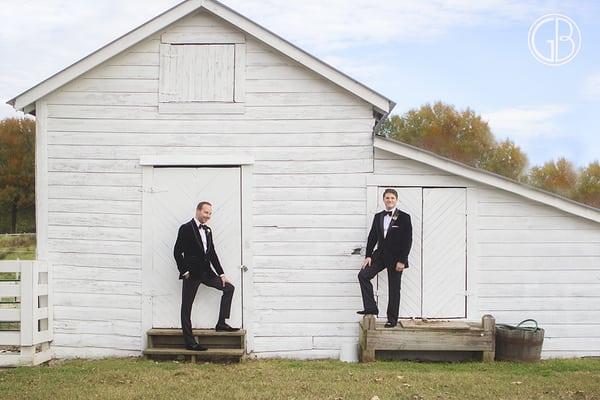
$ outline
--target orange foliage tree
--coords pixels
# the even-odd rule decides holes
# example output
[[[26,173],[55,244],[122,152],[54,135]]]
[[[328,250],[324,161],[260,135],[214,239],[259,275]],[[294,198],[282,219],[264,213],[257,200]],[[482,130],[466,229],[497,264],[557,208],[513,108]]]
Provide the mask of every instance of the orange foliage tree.
[[[0,121],[0,205],[3,211],[8,211],[11,216],[10,233],[16,233],[17,217],[19,209],[30,207],[34,204],[35,198],[35,121],[28,118],[9,118]]]

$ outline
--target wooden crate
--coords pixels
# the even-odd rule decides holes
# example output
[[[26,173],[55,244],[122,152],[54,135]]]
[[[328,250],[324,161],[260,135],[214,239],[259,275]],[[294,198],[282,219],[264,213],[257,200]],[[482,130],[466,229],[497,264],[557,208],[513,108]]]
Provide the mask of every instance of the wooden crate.
[[[374,315],[366,315],[360,323],[360,357],[362,362],[369,362],[375,360],[376,351],[436,352],[482,352],[482,361],[489,362],[494,360],[495,344],[495,318],[490,315],[483,315],[481,322],[461,321],[441,321],[401,320],[395,328],[384,328],[383,323],[378,323]]]

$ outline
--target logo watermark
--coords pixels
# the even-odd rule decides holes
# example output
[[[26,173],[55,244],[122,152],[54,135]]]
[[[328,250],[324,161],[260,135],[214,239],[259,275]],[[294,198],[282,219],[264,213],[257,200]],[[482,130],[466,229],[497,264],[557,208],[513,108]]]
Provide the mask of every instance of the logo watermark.
[[[574,59],[581,47],[581,33],[579,28],[575,22],[569,17],[561,14],[548,14],[541,17],[534,22],[529,29],[528,40],[529,49],[533,56],[539,61],[544,64],[554,66],[564,65]]]

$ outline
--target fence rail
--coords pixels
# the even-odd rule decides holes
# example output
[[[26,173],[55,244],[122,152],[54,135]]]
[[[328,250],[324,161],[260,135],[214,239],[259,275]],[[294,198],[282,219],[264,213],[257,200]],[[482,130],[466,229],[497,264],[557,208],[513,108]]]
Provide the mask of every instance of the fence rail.
[[[50,359],[51,355],[50,344],[53,338],[52,320],[53,321],[51,285],[52,280],[51,269],[46,262],[38,261],[0,261],[0,273],[14,273],[21,278],[13,281],[0,281],[0,298],[19,297],[19,302],[13,303],[20,306],[15,308],[0,307],[0,367],[9,367],[25,365],[37,365]],[[19,322],[19,330],[4,330],[3,325]]]

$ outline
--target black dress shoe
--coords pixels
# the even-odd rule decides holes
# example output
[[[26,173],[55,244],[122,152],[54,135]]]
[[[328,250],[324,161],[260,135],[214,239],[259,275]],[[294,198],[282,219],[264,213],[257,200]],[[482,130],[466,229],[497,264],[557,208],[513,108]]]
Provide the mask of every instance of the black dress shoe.
[[[207,348],[197,343],[195,343],[191,345],[185,345],[185,348],[189,350],[200,351],[206,351],[207,349]]]
[[[364,315],[378,315],[378,313],[379,313],[377,309],[373,310],[365,310],[357,311],[357,314]]]
[[[387,323],[383,326],[386,328],[392,328],[396,326],[397,324],[398,323],[385,322]]]
[[[241,330],[238,328],[234,328],[230,326],[226,323],[218,323],[215,327],[215,331],[236,332],[235,331]]]

